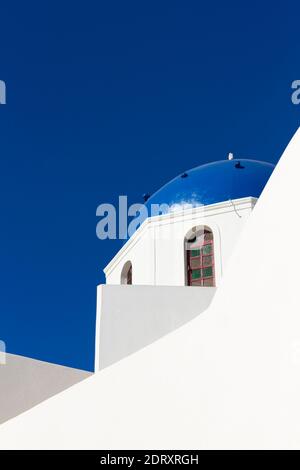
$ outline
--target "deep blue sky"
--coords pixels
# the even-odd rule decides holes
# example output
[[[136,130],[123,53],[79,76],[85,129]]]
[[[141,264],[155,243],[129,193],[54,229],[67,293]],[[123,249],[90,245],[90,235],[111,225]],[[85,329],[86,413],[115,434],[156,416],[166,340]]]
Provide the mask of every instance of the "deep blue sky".
[[[118,249],[118,242],[102,242],[95,237],[96,207],[103,202],[115,202],[119,194],[127,194],[132,202],[140,202],[142,193],[153,191],[180,172],[203,163],[225,158],[230,150],[239,156],[276,162],[300,122],[300,107],[291,104],[291,81],[300,78],[299,2],[263,2],[219,1],[211,2],[189,1],[54,1],[17,1],[1,2],[0,55],[0,78],[7,83],[7,105],[0,107],[0,178],[1,204],[0,266],[1,272],[0,317],[0,338],[6,342],[8,351],[79,368],[92,369],[93,361],[96,285],[104,280],[102,269]]]

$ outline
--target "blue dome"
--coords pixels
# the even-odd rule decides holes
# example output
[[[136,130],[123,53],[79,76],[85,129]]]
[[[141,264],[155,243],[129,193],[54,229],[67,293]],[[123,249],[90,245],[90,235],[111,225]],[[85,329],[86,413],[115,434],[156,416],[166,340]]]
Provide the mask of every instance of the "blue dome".
[[[172,207],[172,211],[183,207],[188,204],[194,206],[207,205],[245,197],[259,197],[275,167],[270,163],[247,159],[235,159],[231,160],[223,160],[199,166],[188,171],[178,176],[165,185],[151,196],[146,203],[150,215],[151,204],[167,204]],[[160,213],[167,213],[169,210],[164,210]]]

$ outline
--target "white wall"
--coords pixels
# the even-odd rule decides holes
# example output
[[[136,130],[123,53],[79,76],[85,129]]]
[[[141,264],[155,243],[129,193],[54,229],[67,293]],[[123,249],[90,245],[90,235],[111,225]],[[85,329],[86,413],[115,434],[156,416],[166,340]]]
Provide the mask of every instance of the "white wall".
[[[121,284],[121,274],[124,264],[128,261],[132,262],[133,284],[140,285],[162,285],[184,286],[186,282],[184,242],[186,234],[195,226],[205,225],[211,228],[214,236],[216,285],[219,284],[224,269],[240,233],[245,221],[250,214],[257,200],[250,197],[191,209],[176,213],[148,218],[105,269],[106,279],[107,284]]]
[[[164,286],[100,285],[97,290],[97,325],[95,371],[112,364],[155,341],[164,335],[171,332],[205,311],[209,306],[217,289],[212,287]]]
[[[300,324],[299,267],[300,263],[299,220],[300,131],[299,130],[272,175],[243,232],[210,308],[205,313],[158,341],[31,410],[0,427],[0,448],[6,448],[184,449],[219,448],[300,448]],[[287,256],[283,250],[287,239],[293,255]]]

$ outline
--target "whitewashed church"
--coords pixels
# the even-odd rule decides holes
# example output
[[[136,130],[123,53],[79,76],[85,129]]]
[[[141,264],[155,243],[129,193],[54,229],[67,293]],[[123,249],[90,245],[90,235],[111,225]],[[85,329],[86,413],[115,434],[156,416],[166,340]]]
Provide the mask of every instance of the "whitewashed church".
[[[168,209],[161,214],[147,218],[105,268],[106,284],[98,286],[95,350],[95,373],[88,377],[86,373],[28,358],[8,356],[7,365],[1,369],[0,448],[80,449],[300,449],[300,307],[298,267],[300,263],[299,218],[300,129],[298,129],[273,171],[273,166],[262,162],[235,158],[208,164],[186,172],[168,183],[148,199],[147,204],[167,204]],[[287,250],[292,249],[292,258]]]
[[[94,343],[89,346],[95,349],[94,372],[102,370],[139,351],[199,316],[208,310],[220,285],[227,265],[242,230],[275,167],[269,163],[246,159],[235,159],[231,153],[228,159],[206,164],[185,172],[173,179],[151,196],[144,196],[148,215],[137,229],[105,268],[106,283],[97,287],[97,311]],[[0,410],[0,423],[5,421],[51,396],[88,377],[90,373],[26,358],[7,354],[7,364],[0,369],[2,386],[0,392],[1,401],[4,405]],[[14,381],[22,382],[22,387],[13,385]]]
[[[147,200],[147,207],[158,206],[162,209],[160,215],[148,218],[105,268],[106,284],[125,284],[161,286],[218,286],[228,259],[246,219],[251,212],[274,168],[270,163],[246,159],[235,160],[230,153],[228,160],[209,163],[190,170],[170,181]]]
[[[187,171],[173,179],[151,196],[147,197],[146,204],[150,214],[105,268],[106,284],[98,287],[96,348],[95,365],[96,370],[103,368],[142,348],[204,312],[209,306],[220,283],[228,261],[245,222],[251,213],[274,168],[270,163],[247,159],[235,159],[230,153],[228,159],[206,164]],[[151,216],[153,207],[159,207],[159,215]]]

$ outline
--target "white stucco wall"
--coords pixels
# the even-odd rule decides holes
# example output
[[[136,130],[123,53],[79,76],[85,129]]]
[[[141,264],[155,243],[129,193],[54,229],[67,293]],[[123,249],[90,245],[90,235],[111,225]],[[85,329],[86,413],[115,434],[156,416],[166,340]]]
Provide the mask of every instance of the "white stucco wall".
[[[187,234],[193,227],[206,225],[211,229],[214,235],[215,269],[216,285],[218,286],[224,269],[247,217],[249,216],[257,200],[250,197],[191,209],[169,215],[165,215],[148,218],[104,270],[107,284],[121,284],[121,274],[123,267],[128,260],[132,262],[132,282],[136,285],[154,285],[185,286],[186,280],[184,241]]]
[[[97,329],[95,353],[95,371],[104,368],[150,344],[161,337],[181,326],[206,310],[209,306],[217,289],[212,287],[166,286],[113,285],[99,285],[97,291]]]

